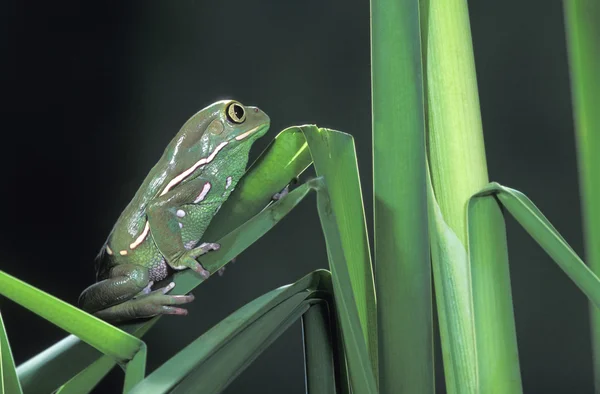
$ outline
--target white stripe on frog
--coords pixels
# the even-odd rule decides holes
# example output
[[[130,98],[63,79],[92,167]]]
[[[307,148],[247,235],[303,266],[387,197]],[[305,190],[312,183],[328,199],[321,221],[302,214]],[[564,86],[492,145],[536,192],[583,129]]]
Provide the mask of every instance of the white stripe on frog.
[[[203,201],[209,192],[211,188],[211,184],[210,182],[206,182],[203,187],[203,188],[201,192],[194,201],[194,203],[197,203]]]

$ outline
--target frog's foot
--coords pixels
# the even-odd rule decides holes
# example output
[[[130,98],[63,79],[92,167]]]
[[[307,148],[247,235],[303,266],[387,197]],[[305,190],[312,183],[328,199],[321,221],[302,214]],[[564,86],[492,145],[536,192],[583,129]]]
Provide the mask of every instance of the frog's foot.
[[[219,276],[223,276],[226,268],[226,266],[222,266],[218,271]],[[228,262],[231,263],[235,263],[237,258],[237,256],[233,258]]]
[[[201,275],[204,279],[208,279],[210,272],[203,268],[202,265],[195,259],[198,257],[205,254],[210,251],[219,249],[220,245],[216,243],[202,243],[201,245],[185,252],[173,268],[178,270],[182,269],[189,268]]]
[[[284,189],[277,193],[276,193],[272,196],[272,200],[277,201],[281,199],[286,196],[289,192],[289,185],[287,185]]]
[[[280,191],[281,192],[276,193],[272,196],[272,200],[277,201],[281,199],[286,196],[289,192],[290,185],[294,185],[298,183],[299,181],[298,177],[296,177],[292,179],[289,184],[285,186],[285,188]]]
[[[144,295],[145,294],[149,294],[151,291],[152,286],[154,285],[154,281],[150,281],[146,286],[146,287],[139,292],[136,296]]]
[[[194,300],[194,296],[192,294],[186,295],[168,295],[167,293],[175,287],[175,283],[171,282],[167,286],[136,297],[131,301],[133,302],[137,301],[138,305],[135,306],[144,314],[148,314],[148,317],[163,314],[185,315],[189,314],[186,309],[174,306],[188,303]]]
[[[223,276],[226,268],[226,266],[222,266],[218,271],[219,276]],[[234,257],[228,262],[231,263],[235,263],[237,258],[237,257],[238,256]]]
[[[164,314],[173,315],[188,315],[188,310],[176,306],[194,301],[194,296],[190,294],[188,295],[168,295],[167,293],[174,288],[175,283],[171,282],[170,284],[162,288],[146,293],[141,292],[133,298],[125,302],[97,312],[94,314],[98,317],[109,322],[115,322],[128,321],[133,319],[146,318]]]

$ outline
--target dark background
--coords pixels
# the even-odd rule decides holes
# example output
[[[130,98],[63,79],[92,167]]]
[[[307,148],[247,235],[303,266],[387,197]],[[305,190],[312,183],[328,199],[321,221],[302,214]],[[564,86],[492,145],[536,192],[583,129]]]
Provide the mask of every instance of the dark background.
[[[372,220],[369,18],[369,1],[229,1],[129,2],[109,5],[99,2],[3,2],[1,45],[2,96],[0,269],[74,304],[80,292],[94,280],[92,261],[119,214],[176,131],[190,115],[219,98],[235,98],[248,105],[259,105],[273,119],[270,133],[253,147],[253,158],[284,126],[312,123],[345,131],[355,136],[369,226]],[[471,1],[470,12],[490,178],[527,193],[579,254],[583,254],[577,171],[562,10],[560,1]],[[586,299],[513,219],[507,220],[517,331],[525,393],[593,393]],[[187,318],[163,318],[147,336],[150,371],[247,301],[328,264],[313,199],[309,198],[274,230],[241,255],[222,278],[216,277],[199,287]],[[226,389],[228,393],[303,393],[303,358],[299,323],[295,325]],[[65,336],[64,332],[3,298],[0,304],[17,363],[21,363]],[[97,392],[116,392],[122,384],[122,373],[116,370]],[[442,390],[440,362],[436,370]]]

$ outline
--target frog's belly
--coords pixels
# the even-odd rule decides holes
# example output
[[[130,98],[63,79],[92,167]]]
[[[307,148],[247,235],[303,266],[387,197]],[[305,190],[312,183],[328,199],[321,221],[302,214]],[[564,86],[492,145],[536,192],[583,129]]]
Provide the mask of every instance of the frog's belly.
[[[146,267],[149,272],[149,280],[156,282],[164,279],[172,273],[172,271],[166,262],[164,257],[152,239],[148,238],[147,242],[140,244],[136,250],[132,253],[127,262],[137,264]]]

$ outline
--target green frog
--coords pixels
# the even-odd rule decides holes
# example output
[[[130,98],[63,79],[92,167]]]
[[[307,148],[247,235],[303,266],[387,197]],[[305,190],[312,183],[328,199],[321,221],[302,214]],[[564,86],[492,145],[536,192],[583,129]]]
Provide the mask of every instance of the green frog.
[[[108,322],[114,323],[163,314],[187,315],[187,310],[178,306],[193,301],[193,295],[168,295],[174,286],[173,282],[157,290],[151,290],[154,283],[165,279],[175,271],[189,268],[206,279],[211,274],[203,268],[196,258],[212,250],[217,250],[220,245],[210,242],[200,242],[207,227],[246,170],[250,148],[255,141],[266,133],[270,125],[270,118],[260,108],[245,106],[234,99],[216,102],[198,112],[188,120],[167,146],[161,158],[151,170],[130,202],[121,214],[95,260],[97,282],[83,291],[79,299],[81,308]]]

